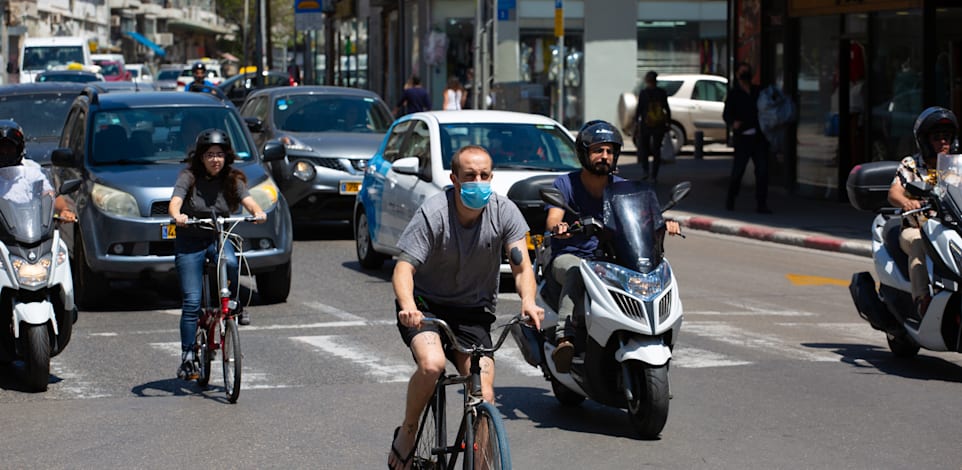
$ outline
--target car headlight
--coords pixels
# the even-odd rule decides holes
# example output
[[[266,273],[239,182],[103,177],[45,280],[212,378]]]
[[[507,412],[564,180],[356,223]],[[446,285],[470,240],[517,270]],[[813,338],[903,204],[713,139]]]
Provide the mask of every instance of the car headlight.
[[[299,150],[311,152],[313,148],[300,142],[300,141],[290,136],[284,135],[279,140],[284,144],[286,148],[293,150]]]
[[[670,285],[671,275],[667,263],[662,263],[650,273],[644,274],[610,263],[593,261],[588,263],[592,271],[612,286],[619,288],[629,293],[640,297],[645,301],[652,301]]]
[[[96,207],[107,214],[125,217],[137,217],[140,215],[138,206],[136,200],[131,194],[96,183],[93,188],[91,198]]]
[[[24,286],[34,287],[46,284],[48,279],[51,263],[51,255],[47,254],[35,263],[30,263],[19,257],[11,256],[12,264],[19,283]]]
[[[279,190],[272,180],[269,178],[249,190],[250,195],[255,200],[262,210],[266,212],[274,208],[277,203],[278,199]]]
[[[309,182],[313,180],[316,174],[316,171],[313,164],[304,160],[299,160],[294,164],[294,168],[292,172],[293,176],[305,182]]]

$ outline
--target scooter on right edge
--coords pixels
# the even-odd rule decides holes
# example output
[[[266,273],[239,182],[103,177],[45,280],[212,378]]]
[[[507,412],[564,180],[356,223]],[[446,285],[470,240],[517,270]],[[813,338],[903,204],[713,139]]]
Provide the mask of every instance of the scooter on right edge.
[[[599,256],[594,260],[582,260],[580,269],[585,285],[585,319],[576,319],[575,354],[569,373],[559,373],[551,359],[555,345],[555,329],[560,288],[544,279],[549,255],[543,243],[536,248],[536,271],[538,278],[538,303],[546,310],[541,332],[521,323],[512,326],[512,335],[527,362],[541,369],[546,380],[550,381],[555,396],[563,405],[576,406],[588,397],[604,405],[627,409],[630,423],[643,439],[656,439],[666,424],[669,406],[669,367],[674,343],[678,336],[682,321],[682,307],[675,278],[663,251],[664,232],[655,226],[656,216],[672,207],[690,192],[690,183],[684,182],[673,187],[671,199],[663,208],[657,206],[653,193],[645,182],[624,181],[611,184],[605,191],[604,200],[605,213],[603,221],[581,216],[565,204],[563,196],[555,188],[541,189],[541,200],[577,215],[579,221],[570,229],[599,237]]]
[[[897,162],[878,162],[853,167],[846,185],[852,205],[859,209],[875,211],[877,215],[872,224],[872,251],[875,271],[879,279],[878,291],[871,272],[854,273],[849,289],[859,315],[875,329],[885,333],[889,348],[895,356],[908,358],[916,356],[920,349],[962,352],[962,294],[962,225],[962,155],[941,155],[937,163],[937,182],[934,186],[920,182],[910,183],[906,189],[908,193],[924,201],[921,209],[901,214],[882,199],[895,174]],[[921,211],[929,216],[921,226],[932,299],[923,315],[919,316],[912,298],[907,256],[899,246],[902,217]]]

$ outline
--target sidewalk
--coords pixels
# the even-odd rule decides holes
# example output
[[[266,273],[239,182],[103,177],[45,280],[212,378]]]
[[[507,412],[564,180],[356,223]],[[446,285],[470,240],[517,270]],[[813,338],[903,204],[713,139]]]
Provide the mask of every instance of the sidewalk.
[[[689,151],[678,156],[675,163],[661,166],[658,187],[659,198],[663,203],[668,200],[671,187],[680,181],[689,181],[693,184],[689,196],[667,215],[689,228],[823,250],[834,251],[871,257],[870,225],[874,217],[872,213],[857,210],[847,203],[791,196],[782,187],[769,187],[768,204],[775,214],[759,214],[755,212],[753,167],[749,164],[734,211],[727,211],[724,206],[732,159],[728,148],[713,145],[702,160],[695,160]],[[619,161],[619,175],[631,179],[641,178],[642,172],[633,148],[626,148]]]

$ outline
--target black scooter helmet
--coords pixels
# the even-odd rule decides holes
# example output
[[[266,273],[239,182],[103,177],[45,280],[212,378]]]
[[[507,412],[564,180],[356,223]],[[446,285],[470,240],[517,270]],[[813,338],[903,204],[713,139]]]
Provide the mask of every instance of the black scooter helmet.
[[[7,141],[13,143],[16,149],[16,156],[8,158],[0,155],[0,167],[15,166],[21,164],[25,153],[25,140],[23,131],[19,124],[12,120],[0,120],[0,142]]]
[[[955,115],[952,111],[942,107],[934,106],[926,109],[919,115],[914,125],[913,132],[917,146],[924,160],[933,160],[937,155],[936,151],[929,142],[929,135],[934,132],[950,132],[953,136],[950,142],[952,149],[956,149],[959,146],[957,141],[959,128],[958,121]]]
[[[590,166],[589,148],[593,145],[603,143],[609,143],[613,145],[614,149],[614,157],[609,172],[613,172],[617,167],[618,158],[623,145],[623,140],[619,131],[611,124],[603,120],[592,120],[583,125],[576,138],[575,144],[576,154],[583,168],[594,173],[596,171]]]
[[[203,71],[206,73],[207,69],[205,64],[201,62],[197,62],[192,65],[191,70],[192,73],[199,70]]]

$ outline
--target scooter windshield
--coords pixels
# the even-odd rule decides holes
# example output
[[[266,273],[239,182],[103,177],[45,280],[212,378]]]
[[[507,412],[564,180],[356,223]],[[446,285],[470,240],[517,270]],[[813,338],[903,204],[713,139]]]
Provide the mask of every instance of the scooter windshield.
[[[31,243],[41,240],[51,229],[55,195],[48,170],[41,167],[20,166],[0,167],[0,220],[2,220],[3,235],[22,243]]]
[[[655,191],[647,184],[635,181],[622,181],[609,185],[606,189],[604,199],[604,226],[610,237],[617,264],[642,273],[649,273],[661,263],[662,253],[660,239],[663,235],[660,231],[663,227],[664,223]]]

